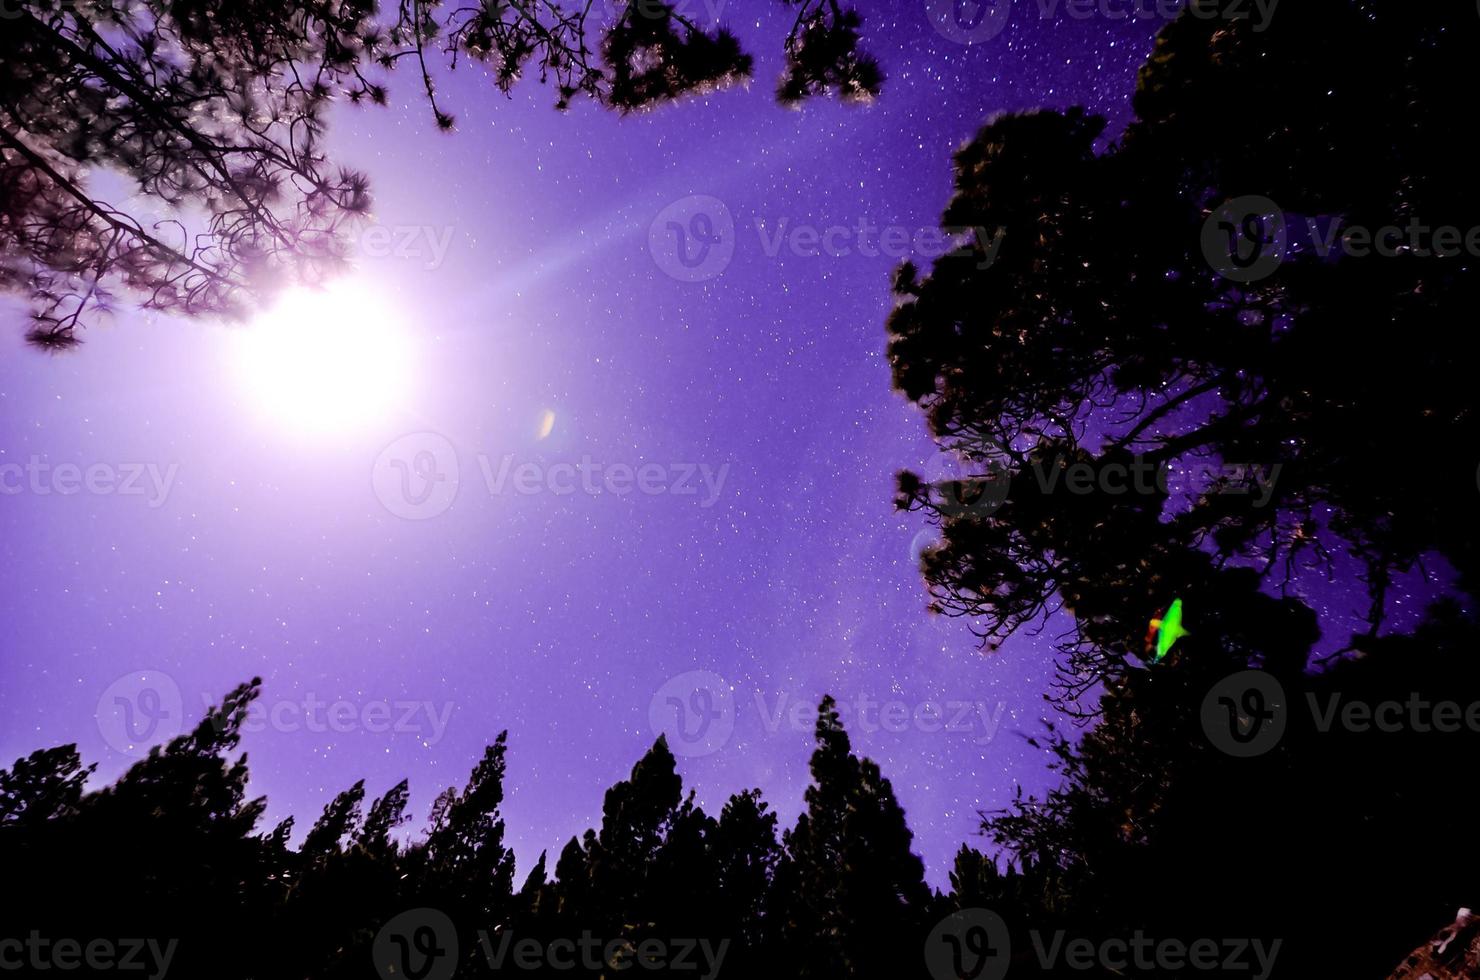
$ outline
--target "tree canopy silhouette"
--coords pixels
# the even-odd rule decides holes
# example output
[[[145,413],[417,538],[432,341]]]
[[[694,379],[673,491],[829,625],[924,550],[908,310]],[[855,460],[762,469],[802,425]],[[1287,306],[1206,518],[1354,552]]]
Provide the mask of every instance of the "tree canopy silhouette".
[[[442,130],[455,125],[435,93],[437,65],[484,64],[503,93],[530,74],[553,86],[560,109],[581,96],[624,113],[734,84],[752,75],[752,59],[725,27],[706,30],[662,0],[613,0],[611,23],[599,24],[600,5],[549,0],[491,0],[445,5],[438,0],[396,0],[383,17],[372,0],[10,0],[0,12],[0,287],[28,299],[34,322],[28,339],[46,349],[75,346],[79,328],[126,297],[148,309],[188,314],[233,314],[286,281],[318,283],[346,260],[345,226],[371,207],[366,176],[331,163],[322,147],[328,109],[337,102],[386,104],[389,72],[408,63]],[[782,0],[797,16],[785,44],[788,69],[780,97],[789,104],[830,90],[853,100],[878,94],[881,80],[876,61],[858,51],[858,16],[832,0]],[[162,215],[114,206],[96,190],[95,171],[118,172]]]
[[[1210,750],[1189,697],[1215,669],[1203,668],[1138,677],[1109,695],[1104,721],[1077,746],[1055,737],[1044,743],[1061,759],[1066,785],[1041,801],[1018,801],[988,826],[1011,863],[962,845],[943,894],[927,887],[902,809],[876,764],[855,754],[830,697],[820,707],[804,812],[778,839],[777,817],[754,789],[734,794],[714,818],[695,804],[662,737],[606,795],[600,826],[565,844],[552,875],[543,853],[516,889],[502,820],[507,739],[501,733],[473,766],[465,784],[438,793],[422,833],[402,834],[409,785],[402,780],[369,805],[363,779],[335,796],[295,848],[290,817],[266,832],[258,826],[266,800],[246,797],[247,759],[236,752],[258,681],[238,687],[191,732],[154,749],[110,786],[93,789],[74,745],[39,751],[0,771],[0,863],[26,888],[0,938],[39,936],[51,947],[113,937],[148,937],[168,956],[168,975],[270,978],[394,978],[400,967],[379,959],[378,945],[405,915],[444,917],[436,944],[458,976],[609,977],[647,956],[641,975],[945,980],[926,957],[931,933],[956,912],[991,909],[1011,930],[1011,976],[1061,976],[1038,950],[1056,934],[1078,937],[1274,937],[1283,942],[1276,976],[1381,975],[1472,895],[1480,858],[1464,845],[1471,820],[1441,792],[1472,761],[1480,735],[1330,733],[1296,722],[1279,749],[1248,766]],[[1414,637],[1384,638],[1369,658],[1308,682],[1308,691],[1374,699],[1408,688],[1429,697],[1480,696],[1476,624],[1449,610]]]
[[[1478,93],[1470,63],[1480,26],[1472,10],[1373,0],[1318,0],[1281,10],[1269,26],[1185,14],[1164,27],[1140,76],[1129,129],[1107,142],[1105,121],[1078,109],[1007,114],[990,121],[955,157],[955,191],[941,224],[1003,231],[994,265],[956,256],[898,270],[888,343],[895,387],[924,410],[932,433],[966,472],[947,480],[900,473],[898,506],[927,514],[942,534],[920,562],[937,612],[962,618],[991,650],[1017,631],[1064,625],[1054,703],[1066,712],[1036,744],[1058,761],[1062,785],[984,814],[984,827],[1024,876],[1005,900],[1044,920],[1089,923],[1102,934],[1284,936],[1281,976],[1381,974],[1473,898],[1480,883],[1466,807],[1448,808],[1434,793],[1476,753],[1478,732],[1321,730],[1315,705],[1344,701],[1480,704],[1475,642],[1477,409],[1467,362],[1453,351],[1477,292],[1477,251],[1410,237],[1480,227],[1480,191],[1453,144],[1453,128]],[[1254,667],[1283,684],[1291,725],[1278,747],[1254,759],[1233,758],[1210,743],[1201,709],[1216,683]],[[1418,569],[1465,602],[1439,603],[1414,635],[1385,631],[1395,577]],[[1367,622],[1318,663],[1320,591],[1352,579],[1368,594]],[[1189,632],[1160,664],[1148,657],[1147,624],[1181,599]],[[1382,254],[1345,230],[1400,228],[1401,245]],[[1172,474],[1214,466],[1200,484],[1154,478],[1131,485],[1137,467]],[[1233,261],[1251,242],[1274,258],[1248,275]]]
[[[1392,581],[1438,553],[1472,583],[1476,570],[1476,446],[1480,428],[1466,362],[1452,353],[1462,317],[1476,299],[1475,254],[1402,247],[1392,257],[1342,247],[1321,255],[1310,239],[1350,227],[1480,227],[1480,189],[1451,146],[1452,126],[1478,92],[1468,61],[1480,24],[1467,10],[1375,1],[1323,0],[1286,9],[1262,32],[1251,21],[1182,16],[1166,26],[1141,74],[1129,130],[1102,150],[1106,122],[1077,109],[1003,115],[956,155],[954,192],[942,225],[1003,230],[994,265],[957,255],[938,259],[928,274],[908,264],[895,275],[899,304],[889,319],[889,353],[896,387],[925,410],[934,436],[973,470],[953,488],[901,474],[899,504],[931,514],[943,527],[942,543],[922,560],[937,611],[966,619],[989,647],[1062,608],[1071,614],[1066,695],[1070,700],[1140,652],[1147,622],[1180,596],[1189,596],[1250,657],[1294,654],[1282,631],[1256,638],[1212,607],[1289,602],[1303,582],[1355,562],[1370,597],[1369,623],[1348,646],[1368,644],[1384,623]],[[1205,253],[1204,235],[1226,202],[1252,196],[1275,202],[1290,239],[1283,263],[1269,277],[1248,283],[1224,276]],[[1198,466],[1225,467],[1186,494],[1151,482],[1144,492],[1104,492],[1102,478],[1138,465],[1177,474]],[[1000,486],[984,506],[962,506],[987,483]],[[1062,476],[1077,466],[1090,475],[1091,493]],[[1258,583],[1235,573],[1240,567],[1260,570]],[[1346,72],[1340,64],[1388,67]]]

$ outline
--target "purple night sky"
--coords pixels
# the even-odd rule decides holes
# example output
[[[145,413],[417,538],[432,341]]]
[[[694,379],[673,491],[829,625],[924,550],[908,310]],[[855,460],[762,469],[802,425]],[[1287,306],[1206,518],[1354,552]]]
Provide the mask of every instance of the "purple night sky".
[[[950,192],[950,157],[991,116],[1005,110],[1084,104],[1119,126],[1159,20],[1040,18],[1036,4],[1018,3],[1004,34],[968,47],[935,32],[923,2],[862,4],[866,45],[888,72],[883,97],[869,109],[820,100],[792,113],[771,95],[789,15],[778,2],[735,3],[722,16],[758,59],[750,88],[622,119],[584,103],[562,117],[533,80],[502,98],[479,72],[458,71],[441,93],[459,118],[453,137],[437,133],[411,75],[401,75],[389,110],[347,109],[336,115],[331,144],[339,162],[367,171],[388,238],[369,239],[350,287],[393,317],[406,346],[395,408],[329,434],[267,416],[241,372],[239,337],[218,325],[121,315],[75,354],[49,359],[23,347],[18,328],[0,350],[0,464],[102,465],[174,475],[160,498],[145,471],[140,492],[0,493],[1,588],[7,597],[0,759],[74,741],[110,780],[130,762],[115,695],[141,717],[165,717],[153,741],[235,685],[258,674],[274,716],[248,735],[254,792],[269,795],[268,821],[295,813],[300,834],[338,790],[363,777],[374,797],[409,776],[416,830],[434,794],[464,779],[501,728],[510,730],[508,800],[504,808],[521,870],[599,820],[603,790],[624,776],[654,738],[669,695],[699,706],[691,671],[722,678],[727,692],[709,692],[720,718],[695,743],[671,736],[687,786],[712,813],[732,792],[758,785],[789,825],[801,806],[817,701],[836,696],[859,750],[879,761],[906,807],[930,880],[942,884],[951,853],[976,832],[979,811],[1045,785],[1044,757],[1016,735],[1040,732],[1051,636],[1016,638],[986,658],[961,622],[929,616],[915,557],[925,522],[892,510],[893,472],[936,465],[922,416],[891,390],[883,352],[895,258],[858,254],[856,228],[936,226]],[[722,202],[733,219],[733,258],[719,275],[680,282],[655,258],[648,232],[661,212],[698,194]],[[659,464],[663,493],[490,489],[506,456],[548,474],[584,458],[611,467]],[[441,514],[393,499],[400,464],[421,479],[417,452],[450,445],[458,464],[456,494]],[[851,229],[846,256],[767,247],[781,222]],[[851,710],[861,698],[898,703],[920,719],[888,726],[865,724]],[[302,705],[349,703],[333,727]]]

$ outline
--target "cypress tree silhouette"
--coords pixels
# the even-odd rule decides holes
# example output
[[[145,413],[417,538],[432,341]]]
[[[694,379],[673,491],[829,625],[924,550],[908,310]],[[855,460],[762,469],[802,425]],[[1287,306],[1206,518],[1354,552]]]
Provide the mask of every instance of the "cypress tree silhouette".
[[[363,825],[357,833],[355,839],[358,847],[369,854],[393,853],[396,847],[390,836],[393,831],[407,820],[405,812],[409,799],[409,781],[403,780],[373,803]]]
[[[85,768],[72,745],[34,753],[0,773],[0,861],[29,882],[28,902],[2,932],[56,938],[155,937],[170,948],[169,972],[230,978],[357,978],[385,975],[370,954],[381,931],[407,909],[431,908],[451,919],[458,937],[458,975],[603,976],[634,968],[646,949],[660,949],[660,961],[641,964],[643,975],[812,976],[832,962],[846,964],[850,976],[923,977],[918,944],[922,926],[948,900],[930,897],[899,805],[874,763],[853,756],[831,698],[822,703],[808,810],[780,844],[776,816],[753,788],[731,796],[716,820],[684,793],[673,755],[662,737],[606,795],[601,827],[567,843],[550,878],[543,853],[516,893],[501,815],[507,739],[502,733],[473,768],[466,785],[439,793],[423,837],[398,841],[409,791],[403,780],[375,801],[361,820],[366,785],[360,780],[331,800],[295,850],[290,817],[262,835],[254,830],[266,801],[245,798],[246,757],[231,758],[259,680],[236,689],[190,733],[154,750],[111,786],[87,792]],[[128,901],[101,889],[77,889],[77,881],[128,881]],[[514,944],[534,940],[534,962],[512,959]],[[596,943],[574,963],[549,953]]]
[[[777,897],[783,908],[784,961],[801,978],[889,977],[918,969],[923,934],[921,916],[929,897],[920,860],[909,850],[912,838],[890,785],[871,761],[854,756],[832,697],[822,700],[815,729],[816,745],[810,766],[814,784],[805,793],[806,808],[796,826],[784,835],[785,854],[777,878],[786,886]]]
[[[409,854],[419,902],[447,913],[460,934],[472,937],[479,931],[506,920],[511,913],[514,854],[503,845],[505,828],[499,809],[503,801],[507,732],[501,732],[474,769],[461,793],[449,787],[434,803],[425,842]],[[461,949],[465,969],[481,969],[481,952],[470,939]]]
[[[592,896],[587,918],[607,936],[618,936],[626,925],[643,922],[655,895],[650,878],[681,799],[682,785],[673,756],[662,735],[634,767],[628,780],[617,783],[605,793],[602,823],[599,834],[587,851]]]
[[[326,858],[339,854],[356,833],[360,822],[360,807],[365,794],[364,780],[359,780],[349,789],[339,794],[324,810],[320,818],[309,831],[300,849],[300,854],[309,861]]]
[[[730,966],[737,975],[748,976],[776,968],[768,959],[776,938],[767,926],[771,889],[782,852],[777,839],[777,817],[762,799],[759,789],[752,789],[732,796],[723,809],[714,831],[713,860],[718,890],[713,909],[714,932],[717,936],[733,938],[735,947]]]

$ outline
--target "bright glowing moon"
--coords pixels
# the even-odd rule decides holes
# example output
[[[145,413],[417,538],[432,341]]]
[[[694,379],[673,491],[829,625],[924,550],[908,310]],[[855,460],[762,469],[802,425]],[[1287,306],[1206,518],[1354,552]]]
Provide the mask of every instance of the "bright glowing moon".
[[[285,427],[312,432],[342,432],[374,421],[403,400],[409,378],[408,351],[392,306],[365,289],[364,284],[342,279],[321,290],[296,289],[284,294],[276,304],[237,334],[238,346],[233,355],[246,395],[261,411]]]

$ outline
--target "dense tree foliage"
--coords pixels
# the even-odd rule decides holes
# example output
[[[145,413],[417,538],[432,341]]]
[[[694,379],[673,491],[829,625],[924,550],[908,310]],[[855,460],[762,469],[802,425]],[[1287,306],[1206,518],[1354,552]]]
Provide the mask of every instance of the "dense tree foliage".
[[[955,191],[941,224],[1004,231],[994,265],[955,256],[898,271],[888,345],[896,387],[925,411],[931,431],[967,472],[949,481],[900,474],[898,505],[930,515],[942,537],[921,559],[935,611],[962,618],[991,650],[1023,628],[1062,630],[1060,680],[1052,698],[1067,714],[1041,744],[1058,758],[1064,785],[986,815],[986,829],[1032,875],[1028,906],[1119,935],[1139,927],[1165,935],[1285,936],[1289,975],[1378,975],[1480,890],[1467,803],[1452,807],[1442,786],[1472,765],[1480,736],[1471,728],[1441,735],[1409,723],[1402,732],[1320,731],[1313,702],[1480,702],[1475,637],[1478,406],[1467,360],[1454,352],[1480,288],[1480,192],[1453,135],[1480,85],[1470,67],[1480,28],[1473,9],[1387,0],[1320,0],[1281,7],[1270,25],[1185,14],[1164,28],[1141,75],[1128,131],[1106,144],[1105,121],[1077,109],[1002,115],[956,155]],[[1200,713],[1206,696],[1224,677],[1258,667],[1284,685],[1291,726],[1277,749],[1237,760],[1211,745]],[[1465,603],[1439,606],[1411,637],[1386,630],[1395,577],[1418,569]],[[1368,622],[1317,662],[1322,596],[1352,584],[1368,597]],[[1148,657],[1147,624],[1181,598],[1189,632],[1162,663]],[[1366,247],[1367,231],[1395,228],[1387,250]],[[1238,265],[1250,245],[1273,257],[1257,270]],[[1177,478],[1202,467],[1201,484]]]
[[[1465,361],[1452,350],[1477,289],[1476,255],[1401,248],[1395,256],[1316,253],[1306,229],[1480,226],[1480,192],[1452,144],[1451,127],[1477,92],[1468,61],[1480,31],[1472,10],[1376,0],[1324,0],[1284,10],[1262,33],[1248,21],[1182,16],[1160,36],[1133,101],[1139,117],[1108,151],[1095,151],[1106,123],[1079,110],[1008,115],[989,123],[956,158],[956,190],[942,224],[1005,231],[993,266],[954,256],[937,261],[927,277],[906,266],[895,280],[901,301],[889,323],[895,385],[925,409],[936,437],[1011,487],[996,510],[943,513],[919,478],[904,477],[900,500],[943,517],[944,543],[925,563],[940,611],[965,616],[991,644],[1061,606],[1072,612],[1082,668],[1108,670],[1139,649],[1147,620],[1178,595],[1210,587],[1231,564],[1262,569],[1277,592],[1306,570],[1327,571],[1348,551],[1372,596],[1369,636],[1382,624],[1392,578],[1437,552],[1467,576],[1474,572],[1477,415]],[[1202,234],[1225,201],[1252,195],[1275,201],[1289,226],[1290,255],[1272,275],[1251,283],[1234,282],[1209,264]],[[1245,468],[1213,493],[1075,493],[1062,482],[1045,492],[1039,477],[1079,462],[1098,470],[1137,461],[1179,472],[1205,461]],[[1276,473],[1270,499],[1249,490],[1259,473]]]
[[[396,1],[382,14],[374,0],[7,0],[0,12],[0,288],[28,298],[34,314],[31,342],[53,349],[74,345],[78,328],[124,295],[146,308],[183,313],[232,313],[287,281],[318,282],[345,261],[345,225],[366,213],[371,203],[365,175],[331,164],[322,146],[328,111],[335,102],[386,103],[389,71],[410,65],[441,129],[454,127],[434,89],[438,66],[470,61],[485,65],[503,92],[530,74],[554,86],[560,109],[582,96],[624,113],[727,86],[750,77],[753,61],[728,29],[699,26],[663,0],[614,0],[563,5],[553,0]],[[830,91],[850,100],[873,97],[882,83],[877,63],[859,50],[859,17],[833,0],[782,0],[797,15],[785,43],[787,70],[778,92],[786,104]],[[113,205],[99,195],[98,172],[119,174],[157,214]]]

